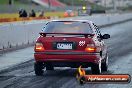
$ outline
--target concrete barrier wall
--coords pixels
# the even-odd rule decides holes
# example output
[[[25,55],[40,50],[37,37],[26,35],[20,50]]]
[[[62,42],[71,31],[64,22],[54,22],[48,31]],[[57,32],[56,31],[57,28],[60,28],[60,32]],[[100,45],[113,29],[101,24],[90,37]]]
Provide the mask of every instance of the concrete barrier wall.
[[[36,40],[39,35],[38,33],[39,33],[44,26],[47,21],[43,20],[41,20],[39,21],[23,22],[11,23],[5,24],[1,24],[0,27],[0,50],[12,47],[13,46],[20,46],[24,44],[32,43]],[[96,24],[100,26],[105,25],[106,25],[119,22],[124,21],[130,19],[132,19],[132,13],[129,13],[125,14],[113,14],[115,15],[110,14],[104,15],[106,14],[102,15],[98,15],[90,16],[80,17],[68,18],[71,19],[81,19],[90,20],[94,22]]]
[[[46,23],[28,24],[25,23],[21,25],[14,25],[12,24],[8,25],[4,25],[0,26],[0,49],[7,48],[11,48],[9,47],[16,46],[26,44],[31,43],[38,37],[36,36],[40,36],[38,34],[41,30],[45,24]]]
[[[80,17],[79,19],[91,20],[92,21],[99,26],[104,25],[116,23],[122,21],[130,19],[132,19],[132,13],[128,13],[126,14],[107,14],[97,15],[90,17]]]

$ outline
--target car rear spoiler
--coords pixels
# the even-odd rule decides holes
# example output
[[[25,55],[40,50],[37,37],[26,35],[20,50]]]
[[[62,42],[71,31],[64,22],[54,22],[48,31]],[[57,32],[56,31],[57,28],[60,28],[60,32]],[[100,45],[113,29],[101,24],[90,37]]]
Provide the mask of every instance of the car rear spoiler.
[[[93,34],[80,33],[44,33],[43,32],[39,33],[40,35],[46,37],[46,35],[50,34],[50,35],[54,34],[52,35],[85,35],[83,36],[87,38],[88,37],[93,37],[95,35]]]

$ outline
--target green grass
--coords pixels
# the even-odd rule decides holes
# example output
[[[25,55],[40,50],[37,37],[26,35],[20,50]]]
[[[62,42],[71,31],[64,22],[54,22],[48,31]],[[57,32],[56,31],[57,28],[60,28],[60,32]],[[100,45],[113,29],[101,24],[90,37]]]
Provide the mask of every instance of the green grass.
[[[0,4],[8,4],[9,2],[9,0],[0,0]]]
[[[65,3],[66,5],[70,5],[74,4],[75,6],[82,5],[86,5],[84,4],[86,3],[81,0],[58,0],[61,2]]]
[[[9,4],[9,0],[0,0],[0,4],[3,5],[8,5]],[[13,4],[17,5],[24,4],[26,3],[23,3],[18,0],[13,0]]]

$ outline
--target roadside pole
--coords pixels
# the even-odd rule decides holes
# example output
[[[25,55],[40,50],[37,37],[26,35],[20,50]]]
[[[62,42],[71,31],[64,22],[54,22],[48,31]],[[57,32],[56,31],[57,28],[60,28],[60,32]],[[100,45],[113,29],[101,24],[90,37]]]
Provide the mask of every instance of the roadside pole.
[[[50,0],[48,0],[49,10],[51,9],[51,4]]]
[[[113,4],[113,9],[115,13],[117,11],[116,0],[112,0]]]

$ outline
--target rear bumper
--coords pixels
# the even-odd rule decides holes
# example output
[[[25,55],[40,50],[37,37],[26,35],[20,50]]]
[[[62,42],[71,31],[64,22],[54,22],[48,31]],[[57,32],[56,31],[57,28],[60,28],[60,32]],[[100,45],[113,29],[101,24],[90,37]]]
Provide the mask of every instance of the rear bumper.
[[[48,62],[45,62],[45,66],[49,66],[58,67],[66,67],[79,68],[77,67],[82,66],[84,68],[90,67],[95,65],[95,63],[87,62],[68,62],[58,61],[60,62],[55,61],[51,62],[52,61]]]
[[[98,64],[100,60],[100,53],[94,53],[80,52],[38,52],[34,53],[34,55],[36,62],[69,62],[74,63],[78,62],[76,63],[80,62],[79,63],[81,62],[84,63],[82,62],[86,63],[84,62],[90,63],[94,63]]]

